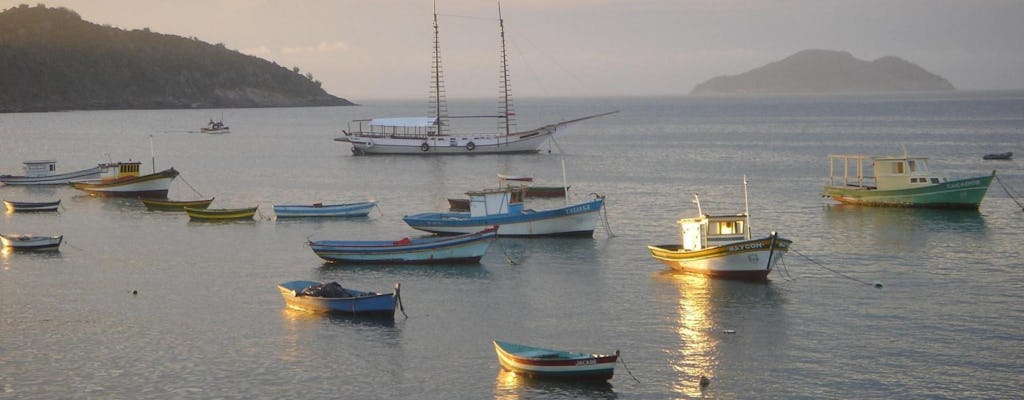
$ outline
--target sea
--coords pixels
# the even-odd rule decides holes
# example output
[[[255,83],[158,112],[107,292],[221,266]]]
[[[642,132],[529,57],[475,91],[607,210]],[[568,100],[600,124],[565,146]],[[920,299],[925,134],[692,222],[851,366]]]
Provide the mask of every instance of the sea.
[[[59,213],[1,215],[0,232],[65,235],[58,252],[0,252],[0,399],[1018,399],[1024,391],[1024,267],[1021,242],[1024,223],[1024,91],[957,91],[916,94],[698,97],[523,98],[515,101],[516,128],[524,129],[608,111],[619,112],[573,124],[535,154],[454,156],[352,156],[349,144],[334,141],[353,119],[428,115],[426,102],[408,100],[367,101],[352,107],[94,111],[0,114],[0,173],[20,175],[23,160],[53,159],[62,173],[110,161],[142,160],[144,173],[173,167],[182,173],[171,185],[170,199],[216,198],[210,208],[260,207],[255,220],[229,223],[191,223],[184,214],[148,211],[136,200],[91,197],[70,187],[0,186],[0,198],[19,201],[62,200]],[[447,209],[447,198],[498,185],[497,173],[533,176],[537,185],[570,185],[569,203],[605,195],[607,204],[592,238],[498,239],[478,265],[346,265],[326,264],[307,247],[307,240],[389,240],[426,235],[405,225],[402,216]],[[839,205],[821,196],[829,177],[828,154],[900,155],[930,156],[930,169],[952,177],[997,175],[978,211],[876,208]],[[776,232],[794,245],[766,282],[727,281],[674,272],[651,257],[646,246],[679,242],[678,219],[696,215],[695,193],[706,213],[750,213],[755,236]],[[594,385],[530,380],[501,369],[491,340],[591,353],[621,353],[613,379]],[[402,310],[386,320],[312,314],[286,308],[276,285],[299,279],[340,283],[343,287],[384,292],[401,283]],[[364,219],[275,220],[272,205],[377,200],[379,207]],[[493,115],[493,99],[451,99],[450,115]],[[497,128],[497,120],[452,119],[453,129]],[[196,133],[211,119],[224,121],[232,133],[216,135]],[[562,206],[566,199],[539,199],[527,203],[534,210]],[[1019,158],[987,162],[982,155],[1010,151]]]

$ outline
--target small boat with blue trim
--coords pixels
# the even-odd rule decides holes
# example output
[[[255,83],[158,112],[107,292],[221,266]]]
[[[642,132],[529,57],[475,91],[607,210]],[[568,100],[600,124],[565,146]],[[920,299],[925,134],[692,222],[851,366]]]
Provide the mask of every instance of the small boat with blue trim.
[[[760,238],[752,238],[748,207],[742,214],[722,215],[706,215],[701,208],[699,196],[694,195],[699,215],[694,218],[684,218],[677,221],[681,227],[681,243],[654,245],[647,246],[652,257],[678,271],[694,273],[720,278],[763,281],[790,248],[792,241],[779,237],[776,232],[771,232],[769,236]],[[747,196],[746,189],[747,183],[744,177],[744,198],[746,203]]]
[[[363,202],[332,204],[317,203],[300,205],[274,205],[273,208],[277,218],[321,217],[366,217],[376,205],[376,202],[370,201]]]
[[[258,205],[254,207],[214,209],[202,208],[184,207],[184,210],[189,217],[191,221],[224,221],[247,220],[252,220],[257,212]]]
[[[489,189],[467,192],[470,204],[468,212],[446,212],[424,213],[406,216],[402,219],[412,228],[439,234],[458,234],[475,232],[490,226],[500,226],[500,236],[530,237],[535,236],[569,236],[592,237],[600,211],[604,203],[604,196],[594,194],[595,198],[585,202],[552,209],[542,210],[525,209],[523,201],[523,191],[521,187],[502,187],[495,189]]]
[[[618,350],[613,354],[599,354],[583,353],[549,349],[494,340],[493,343],[499,363],[507,370],[534,378],[579,381],[607,381],[613,377],[614,369],[619,356]]]
[[[400,284],[395,284],[393,293],[380,293],[344,288],[336,282],[325,283],[303,280],[296,280],[281,283],[278,287],[287,307],[295,309],[313,312],[353,314],[358,315],[368,315],[393,316],[396,307],[400,302]]]
[[[455,236],[435,236],[415,239],[405,238],[395,241],[347,241],[331,240],[311,241],[307,242],[316,255],[330,262],[342,263],[421,264],[444,263],[474,263],[480,261],[497,235],[498,227],[491,227],[478,232]]]
[[[830,173],[830,184],[824,187],[824,196],[842,203],[868,206],[913,207],[961,209],[978,209],[996,173],[993,169],[992,175],[953,179],[937,174],[928,169],[928,157],[908,156],[904,149],[904,154],[899,156],[877,156],[834,154],[829,155]],[[866,161],[870,161],[870,171],[866,171],[865,166]]]
[[[9,185],[56,185],[69,184],[72,180],[85,179],[95,179],[100,177],[104,169],[102,164],[90,168],[72,172],[58,174],[56,171],[56,160],[33,160],[23,162],[23,169],[26,174],[22,176],[8,175],[0,175],[0,182]]]
[[[56,235],[52,236],[46,235],[16,234],[0,234],[0,243],[6,248],[13,250],[27,250],[31,251],[40,250],[57,250],[62,242],[63,235]]]
[[[50,202],[29,202],[17,201],[3,200],[8,212],[56,212],[62,200],[58,200]]]

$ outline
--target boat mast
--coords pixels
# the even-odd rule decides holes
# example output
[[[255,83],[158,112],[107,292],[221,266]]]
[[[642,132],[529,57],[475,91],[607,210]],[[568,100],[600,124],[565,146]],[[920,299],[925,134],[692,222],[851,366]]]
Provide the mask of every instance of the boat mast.
[[[439,42],[439,33],[436,6],[436,0],[433,4],[433,23],[434,35],[433,58],[431,74],[431,89],[433,96],[431,99],[432,110],[433,116],[437,118],[436,125],[436,135],[442,135],[447,123],[447,108],[443,83],[443,78]]]
[[[501,44],[500,48],[501,68],[501,86],[499,89],[499,110],[502,114],[499,118],[499,131],[503,130],[506,136],[510,134],[515,120],[511,117],[515,115],[512,103],[509,77],[508,60],[506,46],[503,19],[501,15],[500,0],[498,4],[499,23]]]
[[[745,233],[745,237],[748,241],[751,237],[750,216],[749,210],[749,206],[748,193],[747,187],[748,181],[745,174],[743,177],[744,190],[744,194],[745,208],[744,215],[746,220]]]

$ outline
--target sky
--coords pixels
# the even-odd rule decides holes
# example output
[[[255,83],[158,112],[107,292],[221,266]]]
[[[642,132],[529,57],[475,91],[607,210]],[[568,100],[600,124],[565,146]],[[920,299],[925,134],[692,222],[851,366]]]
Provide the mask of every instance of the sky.
[[[739,74],[807,49],[841,50],[865,61],[895,55],[945,78],[960,90],[1024,90],[1024,0],[503,0],[501,6],[509,52],[512,93],[515,97],[687,95],[696,85],[716,76]],[[429,98],[430,72],[433,41],[431,0],[53,0],[38,2],[0,0],[0,10],[24,4],[69,8],[88,21],[128,30],[148,28],[154,32],[192,37],[311,73],[329,93],[357,102],[369,99]],[[436,0],[447,98],[498,97],[499,59],[498,5],[495,0]]]

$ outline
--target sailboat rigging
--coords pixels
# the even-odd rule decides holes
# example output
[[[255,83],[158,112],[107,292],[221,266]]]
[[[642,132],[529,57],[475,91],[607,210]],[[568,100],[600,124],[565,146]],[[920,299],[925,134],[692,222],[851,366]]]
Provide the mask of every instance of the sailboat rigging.
[[[510,75],[506,48],[504,23],[499,2],[498,13],[501,64],[499,88],[499,115],[485,116],[449,116],[447,106],[440,52],[440,42],[436,4],[433,11],[433,23],[434,35],[431,74],[431,117],[379,118],[353,120],[335,141],[350,143],[354,155],[384,154],[409,154],[432,155],[459,154],[530,153],[540,152],[540,147],[555,135],[559,127],[617,112],[613,111],[562,121],[526,131],[515,131],[514,113],[510,85]],[[498,133],[454,133],[449,126],[450,118],[498,118]]]

